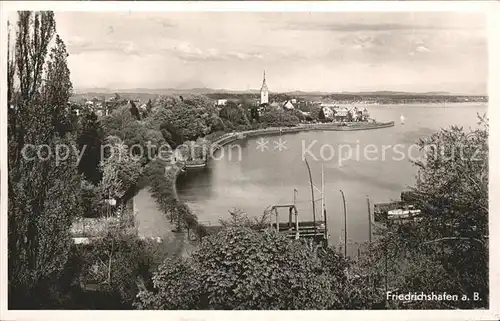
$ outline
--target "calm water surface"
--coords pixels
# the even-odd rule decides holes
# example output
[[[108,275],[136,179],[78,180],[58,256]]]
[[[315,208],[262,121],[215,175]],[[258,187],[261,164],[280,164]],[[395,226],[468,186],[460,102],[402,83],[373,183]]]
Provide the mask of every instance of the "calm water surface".
[[[379,121],[396,121],[395,127],[363,131],[339,132],[314,131],[282,135],[286,148],[281,151],[274,149],[281,136],[267,136],[269,149],[259,151],[258,137],[232,143],[241,147],[241,160],[238,156],[238,147],[225,147],[219,160],[211,160],[208,168],[189,172],[179,177],[177,185],[180,198],[198,215],[200,221],[216,223],[221,218],[227,218],[229,209],[238,208],[253,216],[259,216],[268,205],[292,203],[294,189],[298,189],[297,204],[300,219],[312,220],[311,195],[307,170],[301,154],[312,144],[311,153],[306,154],[310,163],[314,183],[319,187],[321,183],[321,163],[324,167],[326,204],[331,244],[337,244],[343,233],[344,220],[340,189],[345,193],[348,217],[348,243],[364,242],[368,237],[367,206],[367,195],[373,203],[399,199],[400,192],[415,182],[416,170],[408,159],[401,154],[418,156],[417,150],[409,148],[421,137],[428,136],[442,128],[457,125],[467,128],[477,126],[477,113],[483,114],[487,112],[487,104],[445,105],[388,105],[367,107],[371,116]],[[349,157],[348,147],[343,147],[343,151],[339,149],[340,145],[350,146],[352,157],[347,160],[339,161],[339,153],[344,159]],[[405,125],[399,124],[402,113],[405,118]],[[317,218],[319,213],[320,202],[317,202]],[[283,212],[282,220],[287,219],[287,214]],[[385,157],[382,151],[385,147]],[[321,197],[316,193],[315,198]],[[323,160],[321,152],[323,147]]]

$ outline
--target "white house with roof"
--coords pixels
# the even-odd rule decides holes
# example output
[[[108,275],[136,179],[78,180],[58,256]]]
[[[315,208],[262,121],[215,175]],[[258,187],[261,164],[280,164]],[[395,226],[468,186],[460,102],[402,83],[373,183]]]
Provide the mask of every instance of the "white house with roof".
[[[361,116],[358,112],[358,108],[357,107],[353,107],[350,111],[352,116],[352,120],[355,121],[356,121],[360,120]]]
[[[334,120],[333,119],[333,118],[335,114],[334,109],[328,106],[324,106],[323,108],[322,106],[323,113],[326,119]]]
[[[289,100],[287,100],[283,105],[283,109],[288,110],[294,110],[295,108],[295,107],[291,101]]]
[[[338,106],[334,104],[326,103],[321,103],[320,107],[322,108],[324,114],[326,119],[328,119],[333,120],[336,113],[336,109]]]
[[[338,107],[334,110],[336,111],[335,116],[339,118],[347,117],[349,112],[348,108],[347,107],[343,107],[337,106]]]
[[[218,99],[217,101],[217,105],[220,106],[226,106],[228,100],[226,99]]]

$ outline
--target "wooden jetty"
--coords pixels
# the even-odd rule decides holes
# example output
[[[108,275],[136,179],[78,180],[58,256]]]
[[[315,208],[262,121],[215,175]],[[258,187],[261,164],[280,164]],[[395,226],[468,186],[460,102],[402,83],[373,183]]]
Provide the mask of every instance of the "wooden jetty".
[[[299,221],[298,216],[298,210],[294,204],[287,204],[283,205],[273,205],[269,211],[270,215],[270,228],[281,233],[286,234],[287,237],[295,239],[312,239],[315,243],[327,246],[328,235],[325,221]],[[278,209],[287,208],[289,213],[287,222],[280,221]],[[274,216],[274,223],[272,217],[272,216]]]
[[[311,239],[315,243],[323,246],[327,246],[328,234],[325,221],[299,221],[298,216],[298,212],[294,204],[286,204],[284,205],[273,205],[267,212],[269,215],[269,224],[267,228],[260,229],[261,232],[268,231],[276,231],[285,235],[291,239]],[[201,222],[209,235],[218,233],[223,227],[223,226],[216,224],[213,225],[207,222]],[[279,215],[279,209],[288,209],[288,221],[281,221]]]

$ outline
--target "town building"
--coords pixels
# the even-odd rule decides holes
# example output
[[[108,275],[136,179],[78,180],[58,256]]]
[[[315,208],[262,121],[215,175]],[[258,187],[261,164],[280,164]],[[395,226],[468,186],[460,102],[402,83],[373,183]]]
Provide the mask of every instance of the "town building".
[[[278,110],[282,108],[280,107],[282,107],[280,103],[276,101],[274,101],[269,104],[267,105],[271,108],[269,109],[278,109]]]
[[[322,107],[323,113],[325,117],[325,119],[333,120],[334,115],[335,115],[334,111],[331,107],[327,106],[323,106],[325,107]]]
[[[265,70],[264,72],[263,81],[260,93],[261,97],[260,104],[268,104],[269,102],[269,91],[266,83]]]
[[[320,107],[322,108],[323,113],[325,117],[325,119],[332,120],[333,120],[336,113],[336,109],[339,107],[337,105],[329,103],[321,103]]]
[[[361,119],[361,115],[360,115],[358,110],[357,107],[353,107],[350,111],[350,112],[352,116],[352,121],[357,121]]]
[[[226,106],[228,100],[226,99],[218,99],[217,102],[217,106]]]
[[[349,110],[346,108],[348,107],[339,107],[335,109],[335,113],[334,117],[335,121],[340,121],[344,122],[348,120],[349,114]]]
[[[289,100],[287,100],[283,105],[283,109],[288,110],[294,110],[295,108],[295,107],[291,101]]]

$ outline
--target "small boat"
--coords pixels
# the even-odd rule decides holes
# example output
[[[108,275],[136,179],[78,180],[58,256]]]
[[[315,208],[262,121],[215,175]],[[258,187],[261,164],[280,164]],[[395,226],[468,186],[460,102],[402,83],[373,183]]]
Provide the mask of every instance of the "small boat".
[[[396,210],[391,210],[387,212],[387,218],[390,219],[403,219],[410,218],[413,216],[421,213],[421,211],[416,209],[405,209],[407,210],[401,209],[394,209]]]
[[[206,167],[206,162],[204,163],[193,163],[189,164],[189,163],[185,165],[185,168],[188,169],[198,168],[202,168]]]
[[[403,114],[401,114],[400,119],[402,125],[404,125],[405,121],[405,116],[404,118]]]

